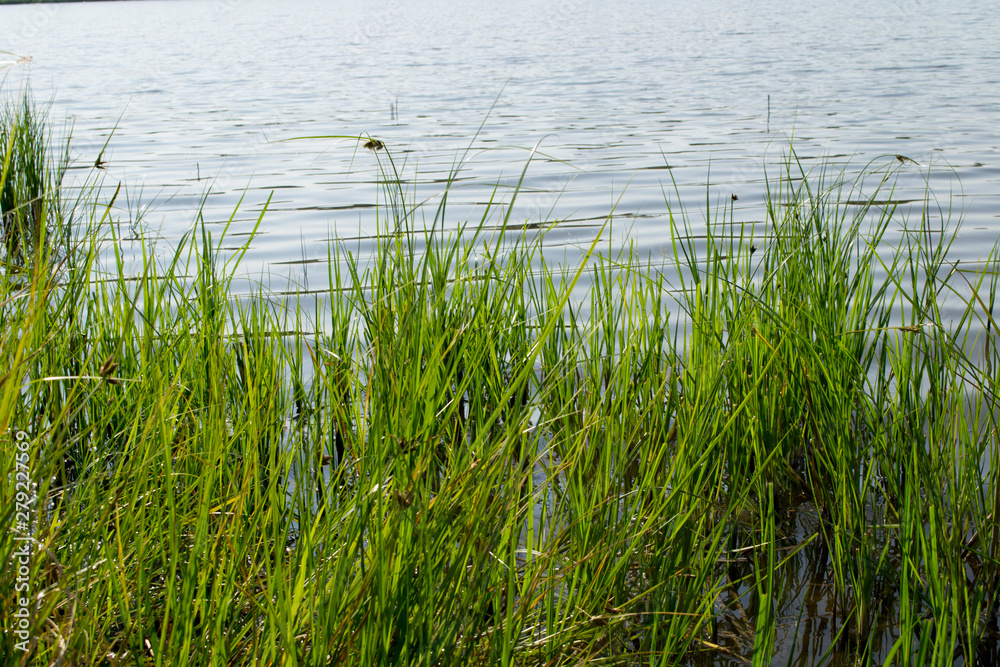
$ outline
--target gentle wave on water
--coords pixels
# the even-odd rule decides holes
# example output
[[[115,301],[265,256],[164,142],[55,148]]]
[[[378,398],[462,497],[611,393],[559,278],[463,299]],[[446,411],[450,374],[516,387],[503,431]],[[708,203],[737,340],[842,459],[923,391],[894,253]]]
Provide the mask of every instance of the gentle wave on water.
[[[191,226],[203,201],[208,220],[225,221],[243,196],[235,231],[247,231],[272,192],[271,208],[246,260],[249,271],[303,284],[307,262],[326,256],[326,239],[356,240],[374,234],[382,176],[373,154],[350,141],[329,139],[285,141],[298,136],[369,134],[384,141],[408,183],[411,201],[428,203],[429,220],[457,161],[465,157],[449,197],[448,225],[478,219],[491,196],[508,201],[526,161],[533,156],[510,219],[522,223],[602,220],[613,210],[619,215],[611,241],[655,258],[667,250],[666,197],[683,203],[696,222],[737,195],[733,219],[753,221],[763,218],[765,163],[774,172],[792,143],[806,169],[882,162],[901,176],[895,197],[923,200],[927,174],[935,196],[965,219],[954,257],[975,260],[996,242],[1000,223],[1000,165],[995,134],[1000,97],[988,4],[974,0],[945,7],[905,1],[875,8],[859,2],[806,8],[792,2],[712,2],[692,8],[678,2],[519,2],[500,12],[489,3],[377,3],[364,7],[335,2],[268,3],[260,0],[217,0],[200,2],[90,3],[0,7],[0,48],[32,57],[32,65],[9,70],[4,87],[12,88],[27,74],[37,97],[53,102],[53,118],[72,117],[78,166],[92,165],[114,127],[107,154],[109,182],[124,182],[134,210],[145,210],[145,233],[173,240]],[[554,247],[572,248],[594,234],[590,224],[561,224],[550,233]],[[893,165],[896,153],[916,162]]]

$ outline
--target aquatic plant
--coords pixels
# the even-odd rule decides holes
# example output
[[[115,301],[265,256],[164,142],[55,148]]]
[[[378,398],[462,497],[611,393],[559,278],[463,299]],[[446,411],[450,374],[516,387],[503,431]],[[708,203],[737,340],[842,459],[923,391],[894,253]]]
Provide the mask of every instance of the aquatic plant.
[[[31,100],[30,93],[26,92],[16,98],[6,98],[0,106],[0,223],[0,251],[5,273],[20,270],[44,244],[51,241],[46,237],[54,229],[61,226],[61,196],[59,190],[68,160],[68,143],[59,153],[52,146],[44,113]]]
[[[792,155],[773,179],[759,225],[735,224],[724,207],[700,229],[668,191],[673,257],[657,260],[629,251],[602,255],[597,234],[576,267],[551,267],[541,249],[542,230],[518,226],[496,201],[481,219],[446,233],[447,197],[426,229],[418,225],[388,144],[369,154],[387,172],[375,252],[369,262],[334,242],[329,249],[329,294],[313,309],[265,291],[235,298],[229,286],[252,237],[233,255],[222,254],[233,220],[215,230],[200,220],[165,259],[140,245],[142,270],[129,276],[117,227],[122,211],[92,187],[61,254],[40,245],[25,280],[1,284],[0,431],[12,434],[0,453],[1,559],[14,563],[27,536],[33,546],[23,592],[14,566],[0,570],[0,604],[5,619],[27,610],[27,644],[5,632],[0,647],[6,662],[89,664],[660,664],[771,664],[777,650],[820,664],[867,662],[950,665],[995,650],[1000,513],[995,272],[948,263],[949,223],[929,205],[912,227],[891,203],[891,170],[874,162],[856,179],[806,172]],[[957,322],[942,316],[944,300],[962,304]],[[888,228],[904,228],[898,249],[883,243]],[[10,483],[23,468],[34,485],[29,493]],[[826,637],[807,633],[811,621],[832,624]],[[872,173],[884,175],[872,192],[863,187]],[[16,521],[27,503],[31,522]]]

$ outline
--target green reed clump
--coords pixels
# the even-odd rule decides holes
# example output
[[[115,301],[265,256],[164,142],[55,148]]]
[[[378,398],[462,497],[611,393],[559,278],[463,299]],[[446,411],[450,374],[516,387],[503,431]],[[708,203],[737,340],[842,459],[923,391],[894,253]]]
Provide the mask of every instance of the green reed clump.
[[[879,209],[873,203],[885,194],[860,191],[861,179],[851,184],[792,171],[796,162],[788,162],[789,172],[770,188],[765,233],[754,238],[750,230],[720,224],[710,231],[704,260],[694,258],[694,242],[681,239],[685,310],[690,320],[687,369],[699,403],[691,419],[706,429],[732,428],[735,434],[724,457],[729,483],[745,482],[762,505],[770,506],[773,482],[779,506],[804,494],[820,513],[818,537],[828,552],[827,576],[833,583],[832,600],[844,624],[841,639],[867,659],[887,656],[874,645],[890,633],[890,653],[904,663],[936,653],[935,664],[951,664],[953,651],[972,659],[992,617],[996,553],[969,536],[993,523],[992,502],[982,491],[996,489],[996,468],[985,463],[995,457],[997,404],[989,367],[996,362],[988,310],[982,306],[996,294],[996,273],[978,272],[971,299],[957,322],[944,322],[939,309],[946,296],[954,301],[967,284],[946,258],[950,235],[942,218],[935,224],[928,207],[916,227],[907,226],[899,245],[887,260],[883,236],[890,224],[906,224],[891,206]],[[987,363],[975,363],[967,357],[969,323],[976,318],[987,337]],[[771,530],[760,518],[738,529],[736,540],[756,543]],[[905,585],[913,587],[896,602],[892,592]],[[970,582],[963,572],[974,564],[978,575]]]
[[[230,284],[245,248],[227,257],[221,249],[234,220],[215,229],[199,220],[166,258],[140,246],[140,271],[128,276],[123,246],[114,235],[120,210],[91,188],[68,250],[39,250],[23,284],[3,282],[0,430],[24,430],[31,438],[30,473],[37,495],[29,523],[17,525],[18,488],[0,486],[4,562],[31,537],[28,653],[7,633],[0,642],[5,662],[88,664],[629,664],[772,663],[805,557],[828,587],[824,617],[840,630],[807,658],[815,665],[850,660],[942,665],[975,660],[995,625],[1000,548],[995,323],[996,274],[964,271],[946,261],[948,230],[928,209],[893,251],[882,238],[901,221],[893,207],[878,207],[891,180],[868,193],[859,181],[804,173],[793,157],[772,181],[760,225],[735,225],[723,209],[703,233],[673,205],[673,264],[596,252],[599,234],[569,272],[550,269],[535,235],[492,205],[480,221],[446,234],[447,197],[424,230],[387,149],[376,153],[386,177],[376,250],[368,261],[335,244],[329,250],[330,293],[314,312],[265,292],[234,299]],[[7,619],[21,608],[14,568],[0,570],[0,604]],[[977,322],[986,337],[985,359],[973,359],[965,336]],[[966,295],[959,322],[943,321],[941,303]],[[14,448],[0,449],[3,479],[14,479]],[[806,530],[788,518],[811,507],[818,520]]]
[[[50,237],[63,228],[61,217],[62,207],[59,190],[68,162],[68,145],[55,149],[48,135],[48,124],[44,115],[33,103],[30,94],[26,92],[15,98],[6,96],[0,105],[0,210],[0,245],[5,275],[19,271],[44,244],[53,242]]]

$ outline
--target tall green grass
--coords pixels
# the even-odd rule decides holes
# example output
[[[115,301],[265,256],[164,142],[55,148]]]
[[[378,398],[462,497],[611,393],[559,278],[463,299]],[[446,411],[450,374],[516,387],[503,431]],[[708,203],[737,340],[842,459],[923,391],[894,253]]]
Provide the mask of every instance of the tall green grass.
[[[165,261],[144,247],[141,272],[128,276],[122,246],[113,235],[121,212],[94,187],[70,228],[56,189],[43,187],[36,228],[56,230],[36,239],[24,279],[1,282],[0,431],[28,431],[36,493],[30,582],[31,646],[23,655],[8,632],[0,649],[10,664],[687,664],[772,664],[783,624],[804,553],[828,590],[820,616],[837,627],[807,658],[808,663],[969,664],[996,640],[1000,491],[997,428],[996,273],[961,271],[947,260],[948,220],[902,221],[893,207],[878,207],[892,181],[869,193],[840,174],[806,173],[792,156],[769,184],[762,225],[735,225],[724,208],[700,230],[669,195],[674,261],[655,263],[626,249],[612,256],[598,253],[598,235],[577,267],[550,268],[536,236],[493,208],[457,233],[445,233],[446,196],[429,230],[420,228],[388,150],[376,154],[387,174],[377,247],[371,263],[331,244],[329,299],[316,311],[263,293],[235,300],[228,290],[243,253],[221,255],[228,225],[217,235],[197,224]],[[8,563],[24,531],[15,526],[14,448],[3,446],[0,557]],[[13,567],[0,572],[2,618],[18,610]],[[959,322],[943,321],[941,303],[971,293]],[[970,358],[969,331],[986,337],[985,359]],[[908,226],[897,249],[887,248],[882,236],[898,223]],[[792,528],[789,515],[813,510],[815,529]],[[44,240],[62,236],[77,241],[59,248]],[[13,159],[3,181],[22,178]],[[488,234],[497,215],[505,232]]]
[[[5,275],[19,271],[46,245],[53,245],[53,239],[48,239],[46,235],[62,225],[63,204],[59,192],[68,161],[68,145],[53,146],[45,116],[33,103],[28,92],[17,100],[7,99],[0,107],[0,239],[0,261],[4,262]]]

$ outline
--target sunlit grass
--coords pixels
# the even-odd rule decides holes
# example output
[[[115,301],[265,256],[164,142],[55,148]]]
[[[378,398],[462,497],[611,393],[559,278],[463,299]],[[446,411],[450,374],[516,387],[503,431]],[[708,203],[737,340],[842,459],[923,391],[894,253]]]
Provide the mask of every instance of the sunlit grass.
[[[548,268],[538,235],[504,219],[499,204],[459,233],[439,231],[448,214],[445,196],[429,230],[418,228],[399,178],[386,178],[376,255],[366,264],[335,243],[329,247],[330,297],[314,312],[264,293],[234,300],[228,291],[242,253],[222,261],[224,235],[197,224],[165,261],[144,247],[139,275],[125,276],[123,250],[112,234],[119,213],[93,189],[72,226],[63,216],[55,172],[45,170],[32,226],[71,243],[33,242],[34,259],[8,250],[0,295],[0,431],[27,431],[37,492],[33,531],[16,527],[15,448],[4,445],[0,555],[9,564],[20,539],[32,533],[30,653],[21,654],[11,633],[0,639],[5,662],[85,664],[709,664],[717,661],[770,664],[804,552],[828,586],[823,617],[836,624],[836,640],[815,648],[809,664],[869,661],[905,664],[972,664],[995,624],[1000,545],[995,324],[996,274],[961,272],[947,260],[948,221],[926,214],[890,253],[881,237],[902,220],[892,207],[838,205],[839,199],[883,200],[892,180],[871,193],[839,174],[804,174],[793,156],[769,183],[763,226],[733,224],[723,210],[707,221],[707,239],[670,196],[674,261],[654,263],[625,249],[612,256],[598,252],[598,234],[577,267]],[[4,619],[18,611],[15,567],[3,568],[0,583]],[[940,305],[970,290],[975,294],[959,322],[942,321]],[[789,532],[789,513],[807,505],[818,515],[814,531]],[[967,332],[986,335],[985,359],[970,359]],[[389,146],[375,154],[394,177]],[[22,178],[13,160],[4,182]],[[21,122],[16,104],[3,122]]]

